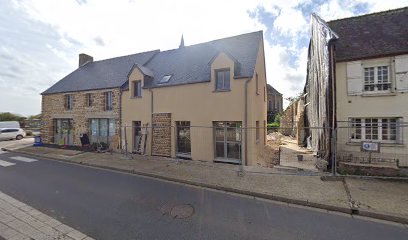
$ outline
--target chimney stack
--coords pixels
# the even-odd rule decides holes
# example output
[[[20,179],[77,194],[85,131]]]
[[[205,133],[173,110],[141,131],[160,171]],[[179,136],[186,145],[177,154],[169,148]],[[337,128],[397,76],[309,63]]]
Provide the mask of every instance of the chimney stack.
[[[83,53],[82,53],[80,54],[79,55],[79,67],[83,66],[84,65],[89,62],[93,62],[93,57]]]

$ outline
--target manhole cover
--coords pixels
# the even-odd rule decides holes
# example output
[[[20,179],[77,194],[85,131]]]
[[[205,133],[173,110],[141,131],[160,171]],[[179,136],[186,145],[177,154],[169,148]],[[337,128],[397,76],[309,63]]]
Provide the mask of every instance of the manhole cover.
[[[170,214],[173,218],[183,219],[192,216],[194,212],[194,208],[189,204],[185,204],[181,205],[178,205],[172,208]]]
[[[169,204],[165,204],[161,206],[159,210],[160,210],[160,212],[164,215],[169,214],[172,208]]]

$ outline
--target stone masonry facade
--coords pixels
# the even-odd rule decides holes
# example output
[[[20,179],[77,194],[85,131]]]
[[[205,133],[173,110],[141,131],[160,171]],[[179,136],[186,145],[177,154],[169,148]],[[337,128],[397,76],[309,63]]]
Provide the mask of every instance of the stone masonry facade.
[[[165,156],[170,157],[171,155],[171,113],[154,113],[152,121],[153,125],[152,136],[152,155]]]
[[[281,117],[280,127],[280,131],[283,135],[295,137],[299,145],[303,145],[305,138],[305,131],[304,114],[305,116],[304,107],[304,101],[301,97],[301,99],[297,100],[287,107],[287,108],[283,113]]]
[[[84,133],[90,134],[89,119],[98,118],[106,118],[115,119],[116,130],[115,134],[120,134],[120,91],[117,87],[116,89],[109,89],[85,91],[66,93],[48,94],[42,96],[42,118],[41,135],[44,143],[54,143],[54,132],[55,128],[54,123],[54,119],[72,119],[73,133],[73,145],[81,146],[80,135]],[[105,110],[105,93],[110,91],[112,92],[112,110]],[[65,95],[73,95],[72,110],[67,110],[65,104]],[[91,93],[92,105],[88,107],[86,94]]]

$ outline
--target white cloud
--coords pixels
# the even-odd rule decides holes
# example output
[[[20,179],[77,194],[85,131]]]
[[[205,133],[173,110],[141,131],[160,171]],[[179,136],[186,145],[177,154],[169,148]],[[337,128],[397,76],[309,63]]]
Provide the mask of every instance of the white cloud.
[[[38,93],[57,81],[69,72],[77,67],[78,54],[83,52],[91,55],[97,60],[156,49],[166,50],[178,47],[182,33],[184,34],[185,44],[190,45],[215,39],[258,30],[273,30],[271,38],[285,37],[285,42],[268,43],[269,35],[265,40],[265,53],[268,82],[287,97],[295,95],[303,89],[306,72],[307,52],[307,41],[309,29],[309,17],[297,6],[301,3],[306,5],[313,3],[312,0],[261,0],[227,1],[212,0],[200,1],[183,0],[177,1],[153,0],[149,1],[107,0],[89,0],[85,1],[56,0],[16,0],[12,3],[17,12],[7,23],[0,21],[0,34],[8,35],[13,29],[3,24],[16,23],[31,25],[34,32],[30,37],[42,36],[35,41],[26,46],[24,31],[14,43],[11,41],[2,47],[13,51],[9,54],[17,57],[27,68],[16,82],[15,89],[23,89],[27,81],[20,79],[31,78],[39,92],[35,93],[30,89],[31,99],[38,99]],[[352,16],[355,6],[360,3],[368,3],[368,12],[381,11],[408,5],[408,0],[385,1],[381,0],[348,0],[344,5],[342,0],[329,0],[311,10],[318,13],[325,21]],[[248,13],[261,6],[265,12],[276,18],[274,22],[259,22],[259,18],[251,18]],[[41,102],[32,100],[32,109],[39,111]],[[33,110],[21,113],[38,114]],[[50,36],[50,28],[55,35]],[[5,110],[0,107],[0,112]],[[22,19],[27,23],[21,23]],[[0,54],[6,51],[0,50]]]

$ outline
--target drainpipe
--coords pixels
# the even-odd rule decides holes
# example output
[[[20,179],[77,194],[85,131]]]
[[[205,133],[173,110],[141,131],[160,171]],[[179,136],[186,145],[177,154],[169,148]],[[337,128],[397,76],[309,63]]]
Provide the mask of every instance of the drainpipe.
[[[150,155],[152,155],[153,138],[153,115],[154,107],[153,109],[154,103],[154,101],[153,92],[151,88],[149,88],[149,91],[151,95],[151,129],[150,146]]]
[[[337,126],[336,121],[336,66],[335,49],[335,45],[334,45],[337,38],[333,38],[329,40],[328,45],[329,50],[330,54],[330,68],[331,81],[332,103],[331,101],[332,109],[332,116],[331,131],[332,129],[331,136],[331,152],[330,150],[332,162],[331,163],[332,172],[335,176],[336,174],[336,141],[337,136],[336,131]]]
[[[122,149],[123,145],[122,144],[122,129],[121,131],[122,127],[122,90],[123,89],[119,88],[119,134],[120,142],[119,140],[120,145],[120,149]]]
[[[241,163],[241,167],[243,167],[243,164],[247,165],[247,160],[248,156],[247,149],[248,149],[247,144],[248,124],[248,89],[248,85],[250,81],[252,78],[250,77],[246,80],[245,85],[245,112],[244,119],[245,123],[244,127],[246,131],[245,132],[245,148],[244,146],[245,152],[245,162],[243,163]],[[242,169],[241,170],[242,172]]]

